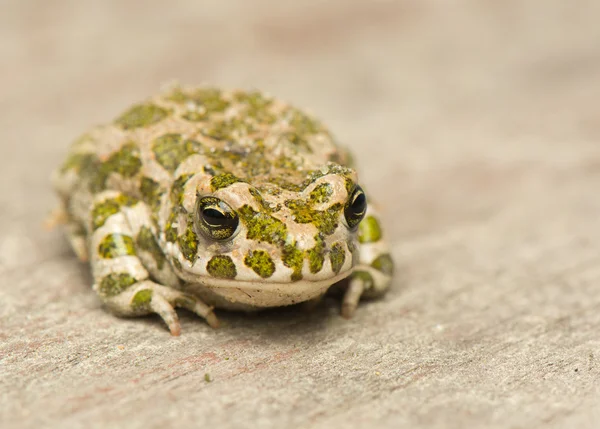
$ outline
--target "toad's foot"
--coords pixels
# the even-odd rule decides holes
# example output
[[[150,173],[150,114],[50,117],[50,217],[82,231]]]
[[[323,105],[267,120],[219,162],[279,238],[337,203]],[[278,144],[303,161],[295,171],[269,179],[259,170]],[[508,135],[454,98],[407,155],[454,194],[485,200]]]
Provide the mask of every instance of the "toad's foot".
[[[365,219],[360,223],[358,232],[359,248],[359,263],[355,266],[343,299],[341,313],[343,317],[348,319],[352,317],[361,298],[371,298],[383,295],[390,285],[394,270],[394,264],[390,254],[388,244],[384,239],[376,211],[373,206],[369,206]]]
[[[211,308],[195,297],[175,289],[146,280],[137,283],[118,295],[105,300],[108,307],[115,313],[122,316],[141,316],[155,313],[161,317],[168,327],[172,335],[179,336],[181,331],[180,323],[175,308],[184,308],[205,319],[210,326],[216,329],[219,325],[219,321]]]

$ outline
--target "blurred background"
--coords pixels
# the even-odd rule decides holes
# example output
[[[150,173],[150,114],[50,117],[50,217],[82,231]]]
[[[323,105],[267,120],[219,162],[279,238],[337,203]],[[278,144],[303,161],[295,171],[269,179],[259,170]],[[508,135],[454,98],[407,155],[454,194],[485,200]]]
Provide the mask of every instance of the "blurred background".
[[[476,215],[491,203],[486,199],[501,197],[505,162],[512,162],[510,174],[526,181],[529,169],[580,156],[573,154],[572,141],[578,138],[580,154],[597,151],[600,60],[600,3],[594,0],[569,2],[559,0],[493,1],[400,0],[210,1],[80,1],[57,0],[52,2],[4,0],[0,6],[0,92],[1,153],[13,161],[2,174],[4,179],[19,177],[20,181],[43,180],[60,161],[70,141],[91,125],[109,120],[131,104],[175,80],[185,84],[213,84],[231,87],[259,88],[297,104],[324,119],[340,140],[358,152],[359,165],[378,165],[362,173],[362,180],[373,187],[383,182],[398,184],[397,193],[416,209],[394,214],[402,219],[393,226],[397,233],[414,234],[439,222],[436,205],[478,191],[481,180],[498,190],[496,196],[484,195],[466,204],[451,204],[457,216]],[[456,174],[454,187],[423,202],[423,191],[445,184],[450,168]],[[19,172],[34,162],[41,175],[25,179]]]
[[[128,427],[150,428],[149,423],[168,425],[174,415],[193,426],[257,422],[266,427],[365,427],[365,422],[388,427],[597,427],[599,390],[600,274],[600,0],[228,0],[134,1],[0,0],[0,391],[7,393],[1,411],[20,424],[26,416],[62,427],[108,421]],[[339,319],[337,303],[321,309],[311,316],[288,313],[252,318],[241,315],[219,315],[227,327],[214,334],[199,320],[183,315],[183,337],[173,342],[156,320],[117,320],[102,309],[88,286],[87,268],[77,262],[60,231],[43,232],[40,222],[56,202],[48,178],[62,160],[71,141],[94,124],[106,122],[171,81],[261,89],[315,113],[354,152],[363,184],[383,208],[386,231],[399,273],[386,299],[362,305],[353,321]],[[205,372],[216,380],[207,385]]]

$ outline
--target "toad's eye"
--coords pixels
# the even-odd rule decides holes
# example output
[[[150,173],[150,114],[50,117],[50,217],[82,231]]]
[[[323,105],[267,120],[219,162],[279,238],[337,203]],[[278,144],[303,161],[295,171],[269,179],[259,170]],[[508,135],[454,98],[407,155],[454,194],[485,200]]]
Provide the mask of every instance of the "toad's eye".
[[[365,215],[367,207],[367,203],[365,194],[360,186],[357,185],[352,192],[345,206],[344,211],[345,218],[348,225],[350,229],[355,229]]]
[[[239,221],[238,215],[229,205],[217,198],[213,197],[203,197],[198,199],[197,205],[196,222],[197,230],[203,234],[207,238],[220,241],[232,238],[236,233],[238,229]]]

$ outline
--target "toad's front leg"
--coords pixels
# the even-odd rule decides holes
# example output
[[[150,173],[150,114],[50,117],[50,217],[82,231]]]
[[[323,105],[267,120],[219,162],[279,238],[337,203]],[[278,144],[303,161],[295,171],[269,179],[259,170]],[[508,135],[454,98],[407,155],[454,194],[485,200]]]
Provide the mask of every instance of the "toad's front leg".
[[[394,264],[389,251],[389,247],[383,236],[378,216],[375,210],[370,204],[366,216],[359,225],[358,235],[359,245],[359,264],[355,267],[344,296],[342,306],[342,317],[351,318],[355,311],[359,302],[362,297],[368,298],[381,296],[387,291],[391,283],[394,270]]]
[[[116,314],[123,316],[138,316],[156,313],[164,320],[173,335],[180,335],[180,325],[175,307],[183,307],[206,319],[210,326],[217,327],[218,321],[211,308],[193,296],[176,289],[179,281],[171,269],[162,252],[156,239],[156,231],[150,216],[150,211],[144,203],[114,191],[106,191],[96,197],[91,211],[89,230],[90,235],[89,252],[94,280],[94,289],[109,309]]]

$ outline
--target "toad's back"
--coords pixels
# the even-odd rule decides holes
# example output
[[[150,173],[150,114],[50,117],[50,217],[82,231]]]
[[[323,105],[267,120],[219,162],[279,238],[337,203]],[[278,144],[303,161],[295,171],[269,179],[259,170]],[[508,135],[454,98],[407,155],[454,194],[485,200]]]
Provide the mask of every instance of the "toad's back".
[[[137,182],[145,177],[160,187],[168,187],[177,174],[176,169],[187,162],[187,170],[202,169],[215,176],[225,174],[246,181],[251,180],[256,184],[274,184],[285,189],[296,190],[306,181],[307,175],[330,162],[344,165],[348,162],[346,152],[335,145],[328,130],[318,121],[286,103],[258,92],[226,91],[211,88],[189,89],[176,88],[132,107],[110,124],[98,127],[85,134],[74,143],[69,156],[61,171],[63,178],[58,184],[59,190],[68,195],[76,185],[86,181],[92,193],[113,188],[135,192],[139,187],[123,179],[131,179]],[[119,180],[111,180],[111,173],[118,173]]]

